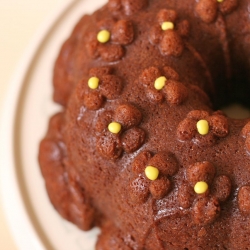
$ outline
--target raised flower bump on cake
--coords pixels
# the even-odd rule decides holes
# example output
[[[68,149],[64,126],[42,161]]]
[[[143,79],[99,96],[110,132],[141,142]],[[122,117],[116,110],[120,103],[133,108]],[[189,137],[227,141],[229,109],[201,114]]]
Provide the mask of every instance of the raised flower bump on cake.
[[[128,20],[121,20],[115,21],[115,19],[104,19],[99,22],[97,26],[96,32],[90,32],[88,35],[87,50],[92,58],[96,58],[101,57],[103,61],[110,62],[114,62],[121,59],[125,54],[125,50],[123,46],[130,44],[134,38],[134,30],[132,22]]]
[[[145,140],[145,131],[138,127],[140,125],[142,118],[141,112],[137,108],[130,104],[123,104],[118,106],[114,112],[110,111],[101,113],[97,121],[96,126],[96,131],[99,132],[98,138],[96,146],[98,151],[105,156],[111,159],[115,159],[121,156],[123,150],[128,153],[132,153],[141,147]],[[120,128],[118,132],[114,132],[110,130],[110,126],[113,122],[113,124],[118,124]]]
[[[204,146],[213,144],[216,142],[216,138],[222,138],[227,136],[229,132],[228,122],[226,117],[220,112],[216,112],[210,116],[207,111],[197,110],[193,110],[187,114],[187,118],[186,118],[178,125],[177,134],[178,139],[184,141],[188,140],[192,140],[196,143]],[[206,132],[204,134],[200,132],[200,129],[204,130],[205,128]],[[202,121],[201,127],[198,125]]]
[[[215,1],[207,0],[199,0],[197,5],[196,7],[196,11],[197,13],[204,22],[210,23],[214,21],[215,21],[216,18],[218,14],[218,12],[220,12],[224,15],[229,14],[234,10],[236,9],[238,4],[238,0],[219,0]]]
[[[171,105],[178,105],[183,103],[187,99],[188,93],[187,88],[182,83],[178,81],[179,77],[178,73],[173,70],[172,68],[168,67],[164,67],[162,71],[155,67],[151,67],[144,70],[141,74],[139,78],[139,82],[145,86],[146,95],[150,101],[157,103],[161,103],[165,99]],[[155,87],[158,80],[164,81],[160,88]]]
[[[131,198],[134,202],[138,203],[145,202],[150,193],[154,199],[160,199],[164,197],[170,191],[171,187],[171,182],[169,178],[176,174],[178,170],[178,164],[176,160],[173,155],[168,152],[160,152],[154,155],[147,151],[143,151],[136,157],[134,161],[132,166],[132,170],[136,177],[131,181],[129,189]],[[157,170],[156,177],[151,179],[149,175],[154,174],[149,172]]]
[[[212,163],[205,161],[203,162],[197,162],[194,164],[189,166],[186,171],[186,178],[189,183],[190,187],[189,188],[187,182],[179,188],[178,198],[180,206],[186,209],[191,207],[193,204],[193,216],[194,222],[200,225],[212,223],[219,216],[220,212],[220,202],[224,202],[230,197],[231,191],[232,186],[231,181],[227,176],[223,175],[219,175],[215,177],[216,173],[216,169]],[[199,188],[202,192],[198,192],[197,184],[206,185],[206,188],[203,187]]]
[[[187,36],[189,31],[189,24],[186,19],[176,23],[177,19],[177,14],[174,10],[168,9],[163,9],[158,12],[156,19],[156,23],[150,31],[150,35],[149,37],[152,44],[158,45],[160,50],[162,54],[167,56],[171,55],[176,57],[181,56],[184,49],[184,43],[181,38]]]

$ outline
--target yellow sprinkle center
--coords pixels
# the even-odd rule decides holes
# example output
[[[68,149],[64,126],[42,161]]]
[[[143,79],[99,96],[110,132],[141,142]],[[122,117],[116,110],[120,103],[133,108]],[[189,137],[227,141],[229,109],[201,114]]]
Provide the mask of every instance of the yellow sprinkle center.
[[[109,124],[108,129],[111,133],[116,134],[118,134],[121,130],[121,124],[116,122],[113,122]]]
[[[166,21],[168,22],[163,22],[161,26],[162,30],[166,31],[167,30],[174,29],[174,24],[171,22],[170,22]]]
[[[197,182],[195,186],[194,185],[194,190],[197,194],[201,194],[205,193],[208,189],[208,184],[206,182],[202,181],[201,182]]]
[[[100,82],[99,78],[95,77],[91,77],[88,81],[88,84],[89,88],[93,89],[97,89],[99,85],[99,80]]]
[[[147,166],[145,170],[145,174],[148,179],[153,181],[157,179],[159,174],[159,170],[156,168],[152,166]]]
[[[167,80],[166,77],[162,76],[158,78],[155,80],[155,81],[154,85],[155,89],[160,90],[165,86]]]
[[[220,3],[224,1],[225,0],[218,0],[216,1]]]
[[[109,41],[110,39],[111,34],[110,33],[108,30],[102,30],[98,33],[97,38],[97,40],[101,43],[105,43]]]
[[[199,134],[204,135],[208,134],[209,130],[209,125],[207,120],[199,120],[197,123],[197,129],[199,133]]]

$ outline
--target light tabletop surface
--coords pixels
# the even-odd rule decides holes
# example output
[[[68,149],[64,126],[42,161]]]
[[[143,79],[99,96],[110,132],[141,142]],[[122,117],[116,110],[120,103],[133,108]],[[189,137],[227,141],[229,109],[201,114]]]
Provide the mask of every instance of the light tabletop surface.
[[[7,92],[9,83],[11,78],[14,73],[19,61],[32,38],[39,29],[39,27],[45,20],[57,7],[65,2],[65,0],[1,0],[0,4],[0,56],[0,118],[1,116],[3,103]],[[0,250],[16,250],[18,249],[8,228],[3,209],[1,197],[0,198]]]

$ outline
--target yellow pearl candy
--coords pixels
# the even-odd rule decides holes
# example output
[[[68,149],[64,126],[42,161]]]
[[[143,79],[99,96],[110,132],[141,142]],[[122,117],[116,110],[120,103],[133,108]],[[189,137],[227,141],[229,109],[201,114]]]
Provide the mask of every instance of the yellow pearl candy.
[[[216,1],[220,3],[224,1],[225,0],[218,0]]]
[[[109,124],[108,129],[111,133],[116,134],[118,134],[121,130],[121,124],[116,122],[113,122]]]
[[[147,166],[145,170],[145,174],[148,179],[153,181],[157,179],[159,175],[159,170],[156,168],[152,166]]]
[[[88,84],[89,88],[93,89],[97,89],[99,85],[99,80],[100,82],[99,78],[95,77],[91,77],[88,81]]]
[[[97,40],[101,43],[105,43],[109,41],[110,39],[111,34],[110,33],[108,30],[102,30],[98,33],[97,38]]]
[[[197,123],[197,129],[199,133],[199,134],[204,135],[208,134],[209,130],[209,125],[207,120],[199,120]]]
[[[155,80],[155,81],[154,85],[155,89],[160,90],[165,86],[167,80],[166,77],[162,76],[158,78]]]
[[[174,24],[171,22],[170,22],[166,21],[168,22],[163,22],[161,26],[162,30],[166,31],[167,30],[174,29]]]
[[[201,194],[205,193],[208,189],[208,184],[206,182],[202,181],[201,182],[197,182],[195,186],[194,185],[194,190],[197,194]]]

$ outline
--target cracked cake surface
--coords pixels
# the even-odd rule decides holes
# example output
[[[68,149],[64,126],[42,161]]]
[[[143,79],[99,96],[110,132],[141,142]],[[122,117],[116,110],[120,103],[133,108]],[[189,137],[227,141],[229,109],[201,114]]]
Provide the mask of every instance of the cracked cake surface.
[[[229,117],[217,108],[234,101],[248,102],[250,90],[250,29],[250,0],[167,0],[109,0],[106,5],[91,15],[85,15],[75,27],[71,35],[63,45],[54,67],[54,101],[62,105],[62,111],[51,118],[46,135],[40,144],[39,161],[50,200],[61,216],[75,224],[82,230],[88,230],[95,226],[102,228],[95,249],[102,250],[209,249],[250,249],[250,119],[235,120]]]

